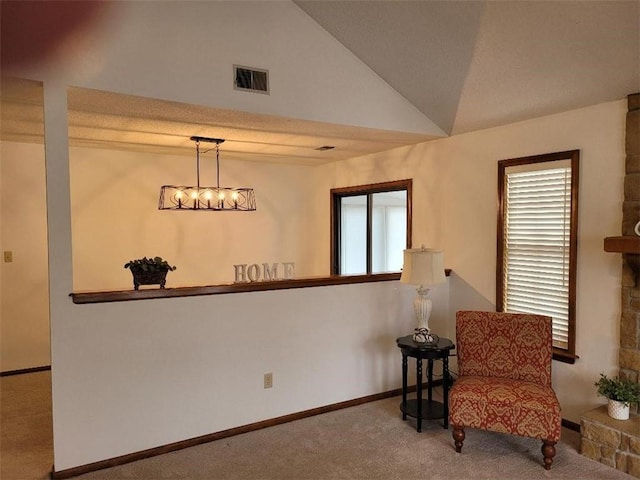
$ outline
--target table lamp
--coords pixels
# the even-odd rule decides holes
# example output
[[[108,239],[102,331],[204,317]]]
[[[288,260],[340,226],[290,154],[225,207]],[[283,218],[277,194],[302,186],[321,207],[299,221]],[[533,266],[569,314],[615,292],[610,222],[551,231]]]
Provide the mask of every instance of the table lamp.
[[[414,342],[421,344],[433,344],[438,342],[438,336],[431,333],[428,323],[432,309],[432,302],[427,296],[429,289],[425,288],[441,284],[446,282],[442,252],[432,249],[426,249],[423,244],[421,248],[404,250],[404,264],[400,282],[418,286],[417,295],[413,303],[417,324],[413,337]]]

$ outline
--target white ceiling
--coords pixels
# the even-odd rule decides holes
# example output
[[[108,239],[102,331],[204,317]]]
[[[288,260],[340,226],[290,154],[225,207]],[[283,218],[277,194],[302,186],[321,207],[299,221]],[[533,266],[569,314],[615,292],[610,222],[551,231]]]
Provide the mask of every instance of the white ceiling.
[[[623,1],[322,1],[294,0],[301,8],[380,76],[446,132],[455,134],[482,129],[623,98],[640,90],[640,4],[639,0]]]
[[[640,90],[640,1],[499,1],[293,1],[298,6],[399,93],[448,134],[459,134],[623,98]],[[214,129],[223,138],[233,138],[221,147],[226,157],[313,165],[372,153],[431,140],[433,136],[352,127],[204,107],[76,88],[69,90],[69,124],[70,144],[161,153],[183,153],[194,148],[188,137]],[[2,80],[2,139],[22,141],[42,141],[42,89],[37,82],[11,82]],[[337,146],[334,150],[317,151],[323,145]]]
[[[69,121],[69,145],[163,154],[193,154],[195,149],[190,137],[194,135],[209,136],[211,131],[216,132],[216,138],[227,139],[220,147],[223,158],[280,163],[293,163],[303,165],[315,165],[346,159],[430,140],[433,136],[410,133],[354,127],[206,107],[81,88],[69,88],[68,93]],[[1,86],[2,114],[0,125],[3,140],[42,143],[44,135],[42,97],[42,85],[38,82],[4,78]],[[324,146],[334,146],[329,150],[317,150]]]

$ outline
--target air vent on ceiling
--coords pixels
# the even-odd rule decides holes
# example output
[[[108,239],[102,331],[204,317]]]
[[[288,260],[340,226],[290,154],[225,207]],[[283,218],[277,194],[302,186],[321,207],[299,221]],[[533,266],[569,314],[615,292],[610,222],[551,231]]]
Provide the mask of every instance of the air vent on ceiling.
[[[247,67],[236,65],[234,65],[234,87],[238,90],[249,91],[258,93],[269,94],[268,75],[268,70],[257,69],[252,67]]]

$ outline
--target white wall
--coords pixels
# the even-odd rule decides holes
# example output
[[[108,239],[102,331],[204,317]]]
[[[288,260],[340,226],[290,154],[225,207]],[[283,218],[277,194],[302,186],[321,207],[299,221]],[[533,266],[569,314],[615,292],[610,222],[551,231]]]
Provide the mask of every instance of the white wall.
[[[127,272],[117,265],[133,257],[151,254],[148,241],[166,238],[184,246],[202,248],[202,243],[183,236],[175,227],[162,230],[156,221],[151,229],[141,229],[140,253],[134,253],[124,231],[115,231],[82,207],[74,208],[75,239],[73,259],[77,268],[72,268],[72,251],[69,182],[69,153],[66,123],[66,87],[78,86],[216,107],[358,126],[440,135],[444,133],[290,1],[262,2],[168,2],[113,2],[106,4],[96,19],[48,50],[50,56],[41,63],[4,68],[2,74],[43,81],[49,92],[48,108],[52,123],[47,124],[47,184],[51,278],[51,323],[60,318],[64,333],[65,303],[74,283],[80,289],[126,288]],[[35,335],[10,303],[21,298],[13,293],[19,283],[9,276],[25,258],[21,254],[13,264],[2,264],[3,317],[20,336],[29,331],[29,340],[38,344],[38,355],[21,358],[28,350],[21,341],[2,348],[3,354],[11,352],[12,360],[3,360],[2,369],[36,366],[48,359],[48,347],[41,340],[49,336],[42,319]],[[269,221],[271,198],[292,202],[275,206],[278,216],[292,213],[299,200],[294,191],[274,192],[264,169],[256,167],[256,177],[264,182],[266,195],[260,198],[259,212],[250,226],[240,223],[220,230],[251,233],[240,240],[246,243],[262,238]],[[179,269],[169,275],[174,285],[194,283],[216,283],[222,276],[226,281],[228,265],[221,268],[208,258],[207,269],[196,268],[192,259],[181,260],[175,250],[164,249],[160,254],[178,263]],[[233,90],[233,63],[270,69],[271,95],[253,95]],[[277,241],[298,257],[316,258],[315,228],[310,228],[295,248],[291,242],[303,229],[297,220],[280,227]],[[266,245],[258,257],[225,258],[227,264],[279,259],[271,257],[272,246]],[[82,178],[83,167],[92,156],[105,160],[105,152],[84,151],[86,158],[76,157],[75,179]],[[91,246],[110,242],[122,246],[122,258],[113,258]],[[9,222],[5,217],[7,195],[3,192],[3,249],[9,249]],[[110,159],[98,169],[113,180],[117,165],[108,167]],[[298,276],[318,271],[298,261]],[[128,206],[124,205],[117,223],[126,227]],[[30,297],[34,302],[20,308],[41,309],[42,300]],[[117,268],[112,274],[94,273],[104,265]],[[230,163],[225,165],[225,172],[242,178]],[[47,237],[34,232],[29,241],[42,241]],[[291,170],[283,175],[294,182],[300,179]],[[115,192],[103,183],[102,198]],[[184,278],[187,272],[199,272],[198,279]],[[125,163],[124,156],[113,155],[114,163]],[[175,178],[173,174],[162,179],[158,186]],[[145,238],[145,231],[153,231],[156,238]],[[46,224],[39,219],[38,228],[44,230]],[[201,225],[217,234],[212,225]],[[208,276],[213,269],[219,277]],[[327,263],[319,271],[328,272]],[[121,180],[130,185],[131,177]],[[44,248],[37,255],[47,255]],[[81,197],[86,205],[91,201]]]
[[[409,305],[414,291],[394,282],[380,284],[98,305],[73,305],[59,279],[72,276],[70,263],[55,262],[52,283],[60,291],[52,303],[59,314],[53,336],[56,466],[58,470],[242,424],[397,387],[400,378],[393,338],[411,331],[413,323]],[[319,234],[308,242],[318,265],[328,266],[328,215],[328,188],[414,177],[414,241],[445,250],[445,265],[455,271],[445,292],[435,292],[433,330],[452,339],[455,334],[453,315],[458,308],[492,308],[495,296],[495,225],[497,159],[579,148],[581,152],[577,353],[581,358],[573,365],[554,362],[554,384],[562,405],[563,417],[577,422],[581,413],[599,402],[591,385],[599,372],[615,369],[618,344],[620,258],[602,251],[602,238],[619,231],[622,194],[623,164],[624,100],[325,166],[316,174],[313,213]],[[223,392],[260,393],[262,373],[273,370],[276,384],[284,374],[282,397],[271,406],[222,398],[219,411],[209,412],[215,384]],[[314,381],[331,378],[332,386],[325,391],[299,387],[310,376],[297,359],[306,356],[314,361]],[[366,336],[372,358],[354,356],[363,343],[363,322],[386,341],[379,343]],[[48,159],[64,162],[64,145],[48,145]],[[54,177],[49,185],[50,195],[63,193],[64,182]],[[64,244],[68,234],[56,225],[49,234]],[[50,116],[62,114],[58,96],[54,94]],[[53,216],[64,212],[64,201],[53,203]],[[321,340],[307,343],[309,332],[321,331]],[[227,353],[230,345],[242,361],[234,362]],[[188,400],[193,417],[177,407]],[[327,355],[326,344],[338,341],[337,348]],[[301,346],[287,349],[285,345],[299,340]],[[363,367],[386,372],[382,377]],[[96,439],[92,433],[98,429],[105,433]],[[367,379],[354,387],[353,378]],[[205,426],[195,420],[204,414]],[[261,361],[255,364],[252,355],[258,355]],[[334,365],[334,356],[344,368]]]
[[[561,402],[563,417],[578,423],[580,413],[603,401],[595,396],[593,384],[600,372],[616,371],[619,336],[621,257],[603,251],[603,238],[620,232],[624,169],[624,141],[626,101],[622,100],[505,126],[452,137],[380,154],[357,158],[325,167],[324,185],[319,190],[405,178],[414,178],[413,199],[413,243],[443,249],[445,258],[445,267],[452,268],[450,316],[447,334],[452,337],[455,333],[454,314],[458,309],[495,309],[496,227],[497,203],[497,160],[575,149],[581,150],[580,180],[577,297],[577,353],[580,357],[573,366],[554,361],[554,386]],[[328,206],[316,207],[322,222],[328,222]],[[325,258],[317,259],[320,264],[328,262],[328,250]]]
[[[128,289],[132,287],[131,273],[122,266],[132,258],[160,255],[179,267],[168,275],[167,287],[220,284],[234,282],[234,263],[295,262],[297,277],[328,275],[328,264],[320,271],[311,271],[313,251],[305,246],[313,237],[306,236],[315,229],[309,199],[305,192],[312,189],[313,167],[226,161],[222,175],[231,184],[250,185],[256,189],[258,211],[247,213],[180,212],[156,210],[161,184],[180,184],[194,182],[193,158],[135,153],[103,149],[71,148],[70,159],[73,259],[73,291],[98,291]],[[2,334],[2,371],[50,365],[50,351],[45,166],[43,146],[16,142],[2,142],[3,226],[3,249],[13,251],[14,262],[1,264],[5,282],[1,290]],[[202,162],[202,178],[216,178],[211,162]]]
[[[430,133],[434,127],[289,2],[189,2],[117,2],[103,24],[84,38],[74,37],[73,48],[47,64],[10,73],[45,81],[45,112],[55,468],[60,470],[246,423],[385,390],[399,385],[399,358],[392,339],[414,327],[407,308],[414,293],[391,283],[97,305],[74,305],[67,295],[73,290],[74,277],[66,109],[66,86],[73,85],[184,102],[346,124]],[[414,242],[444,249],[446,266],[454,269],[451,286],[465,291],[450,292],[436,294],[435,305],[447,304],[432,326],[451,337],[454,308],[484,307],[495,298],[496,161],[505,158],[578,148],[582,151],[578,297],[578,362],[574,365],[554,364],[554,382],[566,417],[571,420],[597,402],[592,385],[599,371],[613,370],[617,350],[621,259],[602,250],[602,237],[619,232],[622,192],[624,102],[620,101],[327,166],[318,175],[311,208],[317,227],[307,235],[303,252],[320,268],[329,268],[328,188],[414,177]],[[233,91],[230,83],[232,62],[271,69],[273,94],[259,98]],[[274,372],[274,389],[266,392],[261,389],[263,372]],[[255,33],[251,38],[235,35],[236,31]]]
[[[400,354],[393,340],[411,332],[415,322],[411,306],[415,290],[398,282],[366,284],[110,304],[74,305],[66,299],[63,319],[55,323],[54,340],[58,346],[54,364],[55,434],[55,469],[61,470],[262,420],[398,388],[401,383]],[[310,210],[306,193],[315,189],[315,167],[226,163],[225,172],[233,181],[243,174],[256,189],[258,212],[229,214],[157,211],[156,204],[159,186],[169,180],[178,184],[191,177],[192,158],[70,148],[71,204],[74,290],[130,288],[131,280],[122,265],[131,250],[144,255],[150,247],[180,266],[169,279],[177,285],[195,285],[231,281],[234,258],[255,261],[295,252],[297,265],[304,266],[329,245],[319,243],[312,233],[329,227],[319,223]],[[431,324],[441,332],[448,319],[449,289],[447,284],[433,289],[434,310]],[[274,373],[274,389],[262,389],[263,373]],[[328,262],[322,265],[316,275],[328,273]],[[223,264],[222,273],[204,266]]]
[[[1,262],[2,283],[0,289],[0,371],[10,371],[50,365],[49,308],[46,207],[44,149],[42,145],[9,143],[3,142],[0,146],[0,161],[2,245],[2,250],[13,252],[12,263]]]
[[[250,423],[397,388],[401,385],[400,355],[394,338],[410,333],[414,323],[410,306],[415,291],[397,282],[379,283],[187,298],[88,305],[68,305],[64,341],[68,347],[56,355],[55,369],[60,374],[56,383],[55,468],[60,470]],[[447,288],[445,284],[436,291],[434,318],[436,323],[446,321]],[[273,372],[274,388],[263,390],[263,374],[267,372]]]
[[[206,106],[340,124],[430,134],[442,137],[445,133],[294,4],[289,1],[169,1],[160,2],[126,1],[107,3],[94,23],[70,36],[48,63],[24,67],[2,74],[35,79],[56,78],[70,85]],[[233,88],[233,64],[268,69],[270,76],[270,95],[247,94]]]
[[[249,423],[400,387],[400,356],[393,339],[411,332],[415,321],[410,310],[414,290],[393,282],[256,293],[75,306],[67,294],[73,290],[72,213],[74,223],[77,213],[70,208],[83,196],[71,188],[82,169],[69,168],[69,158],[78,154],[101,155],[97,152],[69,152],[66,135],[66,96],[63,86],[45,82],[45,116],[52,335],[52,363],[55,467],[57,471]],[[434,325],[447,323],[448,287],[442,286],[434,294]],[[262,375],[269,370],[274,373],[274,389],[265,393],[262,389]],[[305,243],[315,256],[323,248],[310,236]],[[192,224],[183,226],[187,234],[194,232]],[[116,229],[108,236],[112,241],[119,233]],[[118,174],[101,172],[114,179]]]

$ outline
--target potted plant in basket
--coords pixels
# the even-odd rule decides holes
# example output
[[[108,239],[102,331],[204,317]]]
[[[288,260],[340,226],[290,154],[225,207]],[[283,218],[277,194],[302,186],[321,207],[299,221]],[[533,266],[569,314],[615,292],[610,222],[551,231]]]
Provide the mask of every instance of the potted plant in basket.
[[[640,402],[640,384],[627,379],[615,378],[610,378],[601,372],[600,379],[593,385],[597,386],[597,394],[608,398],[608,413],[613,418],[626,421],[629,417],[629,410],[630,404]]]
[[[132,274],[134,283],[134,289],[138,290],[140,285],[150,285],[159,284],[161,289],[165,287],[167,271],[174,271],[177,267],[171,265],[160,257],[157,256],[152,258],[144,257],[140,259],[131,260],[124,265],[124,269],[129,268]]]

